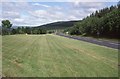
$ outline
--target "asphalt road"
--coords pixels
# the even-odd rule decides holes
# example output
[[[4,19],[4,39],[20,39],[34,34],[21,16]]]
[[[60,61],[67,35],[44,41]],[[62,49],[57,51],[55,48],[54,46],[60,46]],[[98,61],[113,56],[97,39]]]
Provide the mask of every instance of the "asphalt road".
[[[83,41],[92,43],[97,44],[99,45],[108,47],[116,49],[120,49],[120,42],[114,42],[106,40],[94,39],[95,38],[83,37],[78,36],[80,37],[76,36],[72,36],[63,34],[58,34],[58,33],[55,35],[64,36],[65,37],[74,39]]]

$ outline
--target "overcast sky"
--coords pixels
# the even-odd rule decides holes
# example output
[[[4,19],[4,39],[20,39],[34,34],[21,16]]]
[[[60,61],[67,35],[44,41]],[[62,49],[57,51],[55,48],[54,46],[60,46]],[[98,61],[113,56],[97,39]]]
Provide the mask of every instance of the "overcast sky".
[[[11,1],[13,2],[8,1],[4,2],[0,3],[0,5],[2,5],[2,8],[0,10],[0,20],[6,19],[10,20],[13,24],[15,26],[33,26],[42,25],[48,23],[60,21],[78,20],[79,20],[87,16],[93,12],[95,12],[95,11],[103,8],[108,6],[117,4],[117,2],[87,2],[75,1],[75,0],[71,2],[42,2],[38,1],[40,2],[34,1],[36,2],[31,1],[21,2],[17,2]]]

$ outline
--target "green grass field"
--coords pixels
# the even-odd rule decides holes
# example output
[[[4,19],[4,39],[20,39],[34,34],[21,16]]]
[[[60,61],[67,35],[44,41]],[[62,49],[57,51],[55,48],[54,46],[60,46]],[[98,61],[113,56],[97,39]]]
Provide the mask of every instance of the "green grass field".
[[[2,36],[0,34],[0,78],[2,75]]]
[[[67,38],[59,36],[53,35],[13,35],[9,36],[3,36],[2,41],[2,60],[3,71],[2,75],[4,76],[11,77],[56,77],[117,77],[118,75],[118,50],[106,47],[93,44],[85,42]]]

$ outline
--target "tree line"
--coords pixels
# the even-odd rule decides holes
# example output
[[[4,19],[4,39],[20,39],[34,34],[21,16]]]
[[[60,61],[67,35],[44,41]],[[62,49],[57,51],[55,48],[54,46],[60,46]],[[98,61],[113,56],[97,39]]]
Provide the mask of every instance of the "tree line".
[[[27,27],[19,27],[16,29],[12,29],[11,32],[13,34],[26,34],[24,33],[31,34],[46,34],[47,31],[44,29],[39,28]]]
[[[12,28],[12,25],[10,21],[8,20],[3,20],[2,23],[2,35],[6,35],[19,34],[27,34],[25,33],[30,34],[46,34],[47,32],[47,30],[40,28],[26,27],[18,27],[15,29],[16,28]]]
[[[108,7],[105,8],[100,10],[93,13],[89,16],[88,16],[81,21],[74,24],[74,26],[68,29],[65,29],[64,32],[69,32],[69,34],[73,35],[77,35],[90,36],[94,36],[109,37],[113,37],[117,38],[119,37],[120,29],[120,1],[118,4],[114,6]]]

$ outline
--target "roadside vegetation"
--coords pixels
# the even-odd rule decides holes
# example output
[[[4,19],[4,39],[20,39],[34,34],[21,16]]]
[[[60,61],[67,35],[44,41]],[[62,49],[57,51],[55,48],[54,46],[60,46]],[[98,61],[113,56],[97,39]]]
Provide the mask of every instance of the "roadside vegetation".
[[[118,4],[114,6],[108,7],[105,8],[100,10],[93,13],[89,16],[88,16],[81,21],[74,24],[74,26],[68,29],[65,29],[64,32],[69,32],[69,34],[74,35],[90,36],[103,37],[117,38],[119,37],[120,39],[119,35],[120,31],[120,3],[118,3]]]

